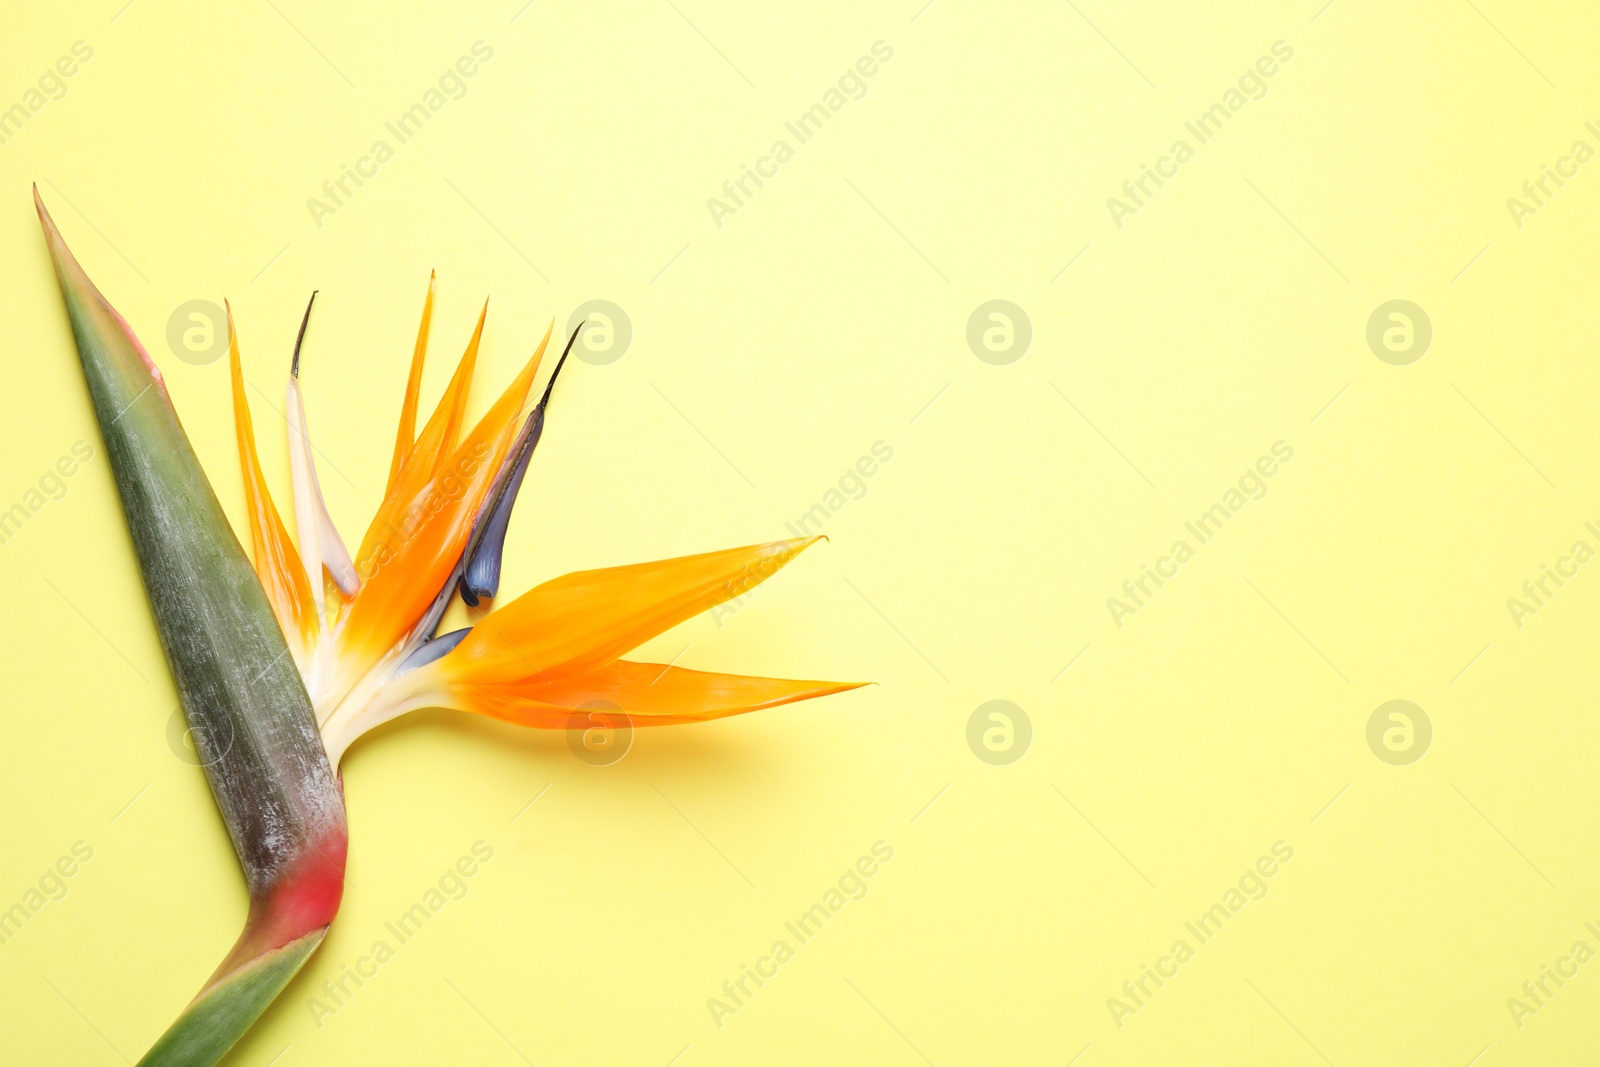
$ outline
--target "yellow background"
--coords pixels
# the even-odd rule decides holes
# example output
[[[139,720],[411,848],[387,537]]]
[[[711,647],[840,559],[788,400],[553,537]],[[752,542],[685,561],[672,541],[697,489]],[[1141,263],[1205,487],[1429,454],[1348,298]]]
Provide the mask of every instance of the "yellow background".
[[[727,618],[700,618],[650,643],[643,655],[705,669],[878,681],[878,687],[712,725],[642,733],[620,764],[588,767],[555,735],[424,712],[362,741],[344,763],[353,842],[346,904],[326,944],[229,1063],[914,1064],[1579,1064],[1595,1060],[1600,964],[1591,962],[1519,1029],[1505,1003],[1600,921],[1598,565],[1589,564],[1519,629],[1505,603],[1600,519],[1593,312],[1600,164],[1589,164],[1519,229],[1505,203],[1600,118],[1599,15],[1583,4],[1178,3],[733,5],[700,0],[366,5],[106,1],[11,7],[0,43],[0,107],[11,105],[79,39],[94,56],[0,151],[6,359],[0,506],[16,502],[80,438],[98,455],[0,551],[6,656],[0,907],[9,907],[80,839],[95,855],[0,953],[4,1061],[93,1065],[138,1059],[219,960],[243,921],[244,891],[201,772],[168,744],[174,706],[28,194],[35,180],[81,261],[150,347],[226,506],[240,514],[225,361],[192,366],[166,345],[167,319],[186,300],[233,301],[268,474],[287,492],[276,397],[306,294],[321,288],[302,378],[332,514],[353,537],[378,501],[428,269],[441,279],[426,395],[436,396],[486,294],[492,298],[475,403],[485,405],[550,321],[597,297],[626,308],[636,336],[620,361],[569,366],[511,528],[507,593],[564,572],[777,538],[880,439],[895,455],[824,528],[829,536]],[[1105,604],[1280,439],[1295,458],[1137,614],[1116,626]],[[896,852],[854,901],[719,1029],[706,1005],[879,839]],[[1121,229],[1105,205],[1279,39],[1295,57]],[[319,228],[305,204],[480,39],[495,53],[454,99]],[[320,1028],[307,1003],[480,839],[495,859]],[[1295,858],[1120,1029],[1106,1005],[1280,839]],[[881,39],[894,57],[720,229],[705,205]],[[1427,310],[1435,339],[1420,362],[1391,367],[1366,347],[1368,315],[1397,297]],[[1424,707],[1435,737],[1420,762],[1391,767],[1367,748],[1367,718],[1392,698]],[[992,698],[1025,708],[1035,735],[1023,759],[991,767],[967,748],[968,716]],[[1026,309],[1033,345],[1010,366],[980,362],[965,341],[972,309],[999,297]]]

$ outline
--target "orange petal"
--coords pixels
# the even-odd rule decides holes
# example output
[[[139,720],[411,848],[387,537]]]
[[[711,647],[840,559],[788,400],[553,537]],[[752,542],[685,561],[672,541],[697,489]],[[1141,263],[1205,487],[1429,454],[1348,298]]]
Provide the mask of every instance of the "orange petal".
[[[436,476],[424,482],[414,494],[387,511],[386,526],[356,564],[364,582],[339,630],[341,690],[403,640],[441,591],[459,561],[478,510],[514,439],[517,423],[550,336],[549,330],[521,373],[446,460]],[[402,483],[412,480],[409,465]]]
[[[455,439],[465,411],[487,311],[487,300],[466,350],[446,390],[420,436],[412,447],[397,480],[393,480],[362,542],[357,559],[369,559],[397,521],[401,513],[447,464],[456,445]]]
[[[543,584],[486,616],[454,651],[440,661],[456,680],[478,684],[503,684],[532,681],[546,684],[595,671],[652,637],[702,611],[749,591],[820,538],[811,536],[667,560],[573,573]]]
[[[414,444],[415,423],[426,350],[436,289],[436,272],[430,272],[430,280],[413,355],[385,494],[386,498],[394,491]]]
[[[865,684],[771,678],[702,672],[657,664],[619,660],[591,672],[552,683],[533,681],[498,685],[463,682],[449,686],[447,705],[525,726],[564,730],[572,725],[574,714],[621,712],[632,726],[669,725],[710,720],[850,690]]]
[[[230,305],[227,309],[234,414],[255,568],[283,632],[302,667],[318,632],[318,623],[304,567],[275,506],[261,470],[253,434],[253,425],[245,392],[237,339]]]
[[[426,458],[431,450],[435,473],[439,470],[450,452],[456,447],[460,429],[464,421],[466,408],[486,317],[488,303],[486,299],[466,350],[447,390],[423,431],[418,442],[419,458]]]

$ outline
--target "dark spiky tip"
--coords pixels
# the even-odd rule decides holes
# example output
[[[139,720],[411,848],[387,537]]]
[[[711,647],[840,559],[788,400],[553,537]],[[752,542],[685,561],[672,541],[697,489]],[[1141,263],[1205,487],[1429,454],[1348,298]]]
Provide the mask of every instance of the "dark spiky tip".
[[[547,406],[555,383],[581,331],[588,322],[584,321],[579,323],[570,337],[554,369],[539,403],[540,408]]]
[[[309,301],[301,322],[294,347],[291,366],[291,376],[297,378],[300,354],[312,307],[319,290],[314,290]]]

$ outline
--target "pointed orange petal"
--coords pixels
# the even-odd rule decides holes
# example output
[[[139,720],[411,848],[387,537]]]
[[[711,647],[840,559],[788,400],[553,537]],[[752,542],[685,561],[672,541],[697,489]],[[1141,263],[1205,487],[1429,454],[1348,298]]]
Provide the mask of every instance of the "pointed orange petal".
[[[479,508],[514,439],[518,422],[550,336],[549,330],[521,373],[441,466],[440,473],[386,513],[386,523],[370,550],[358,559],[357,568],[365,582],[340,626],[342,684],[352,682],[407,635],[442,589],[458,563]],[[408,467],[403,484],[412,478]]]
[[[509,683],[527,680],[548,683],[586,673],[606,665],[639,644],[702,611],[743,594],[770,576],[819,538],[811,536],[667,560],[573,573],[543,584],[486,616],[445,660],[458,680],[476,683]]]
[[[436,288],[436,272],[430,272],[430,280],[417,336],[398,428],[392,462],[385,493],[385,498],[394,491],[414,444],[416,414]]]
[[[277,510],[261,470],[253,434],[253,425],[245,392],[237,338],[230,305],[227,309],[234,414],[255,568],[283,632],[303,668],[306,654],[316,639],[318,624],[304,567]]]
[[[434,451],[434,473],[441,469],[450,452],[456,448],[461,427],[463,423],[486,317],[488,303],[486,299],[466,350],[447,390],[418,440],[424,457],[429,447]]]
[[[446,705],[530,727],[550,729],[569,729],[575,713],[620,711],[632,726],[669,725],[710,720],[850,690],[866,684],[768,678],[703,672],[656,664],[618,660],[588,673],[550,683],[535,679],[505,684],[476,684],[469,682],[450,683],[442,700]],[[440,672],[448,677],[449,667]]]
[[[487,300],[466,350],[444,394],[402,466],[399,479],[393,480],[357,552],[357,560],[370,559],[400,514],[447,464],[456,445],[455,440],[464,414],[487,312]]]

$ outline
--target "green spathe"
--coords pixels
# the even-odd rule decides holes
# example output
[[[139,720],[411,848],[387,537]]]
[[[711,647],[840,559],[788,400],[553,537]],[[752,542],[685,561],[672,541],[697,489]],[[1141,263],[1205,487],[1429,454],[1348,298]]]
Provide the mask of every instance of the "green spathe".
[[[140,1064],[210,1064],[216,1062],[262,1012],[321,940],[340,900],[347,835],[342,793],[323,746],[302,681],[254,570],[238,543],[170,403],[161,374],[126,324],[95,287],[69,251],[35,190],[35,199],[153,616],[197,749],[249,885],[250,914],[240,939],[201,992]]]
[[[168,1029],[139,1063],[139,1067],[208,1067],[218,1061],[280,992],[325,937],[325,927],[270,953],[235,971],[229,980],[206,991],[190,1005],[178,1022]]]

